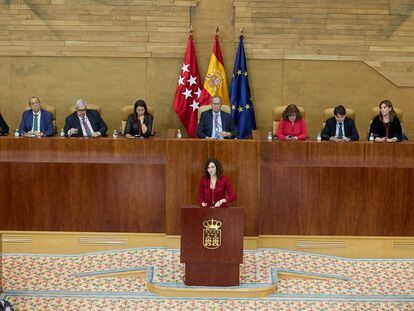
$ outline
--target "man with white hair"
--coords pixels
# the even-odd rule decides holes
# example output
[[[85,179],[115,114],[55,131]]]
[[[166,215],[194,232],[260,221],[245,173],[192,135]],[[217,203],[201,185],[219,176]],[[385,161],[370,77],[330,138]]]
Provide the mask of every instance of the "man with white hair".
[[[85,101],[81,99],[76,101],[76,111],[67,117],[66,116],[64,130],[66,136],[71,137],[96,137],[105,136],[108,128],[104,121],[97,110],[88,109]]]

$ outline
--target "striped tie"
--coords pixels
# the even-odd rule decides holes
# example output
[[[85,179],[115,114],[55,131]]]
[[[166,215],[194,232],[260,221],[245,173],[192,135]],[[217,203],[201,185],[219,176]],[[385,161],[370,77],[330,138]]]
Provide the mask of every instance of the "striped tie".
[[[86,118],[82,118],[82,123],[86,131],[87,136],[90,137],[92,134],[90,130],[86,121]]]

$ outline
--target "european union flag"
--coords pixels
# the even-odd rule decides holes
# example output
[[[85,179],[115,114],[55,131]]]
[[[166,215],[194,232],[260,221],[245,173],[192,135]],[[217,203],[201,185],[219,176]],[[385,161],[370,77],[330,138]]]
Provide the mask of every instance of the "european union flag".
[[[240,139],[249,137],[256,128],[253,103],[250,97],[250,91],[248,79],[248,74],[242,35],[241,34],[239,43],[232,76],[233,77],[230,89],[230,99],[232,115],[232,118],[239,130]]]

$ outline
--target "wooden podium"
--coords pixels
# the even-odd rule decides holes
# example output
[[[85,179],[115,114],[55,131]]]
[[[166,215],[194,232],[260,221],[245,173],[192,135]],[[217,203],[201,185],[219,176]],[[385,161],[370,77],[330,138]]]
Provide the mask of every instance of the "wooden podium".
[[[239,286],[239,266],[243,261],[243,244],[244,222],[243,208],[238,207],[226,208],[203,208],[192,206],[181,207],[181,254],[180,261],[185,264],[185,284],[192,286]]]

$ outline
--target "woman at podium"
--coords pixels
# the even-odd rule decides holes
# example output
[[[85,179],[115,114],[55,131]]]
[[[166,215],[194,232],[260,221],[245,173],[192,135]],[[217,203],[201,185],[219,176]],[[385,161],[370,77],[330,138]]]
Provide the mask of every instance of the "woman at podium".
[[[223,169],[221,164],[219,160],[215,158],[210,158],[205,162],[204,171],[204,176],[201,177],[199,184],[199,189],[198,198],[199,204],[203,207],[227,207],[227,203],[231,202],[236,200],[236,195],[228,178],[228,177],[223,175]]]

